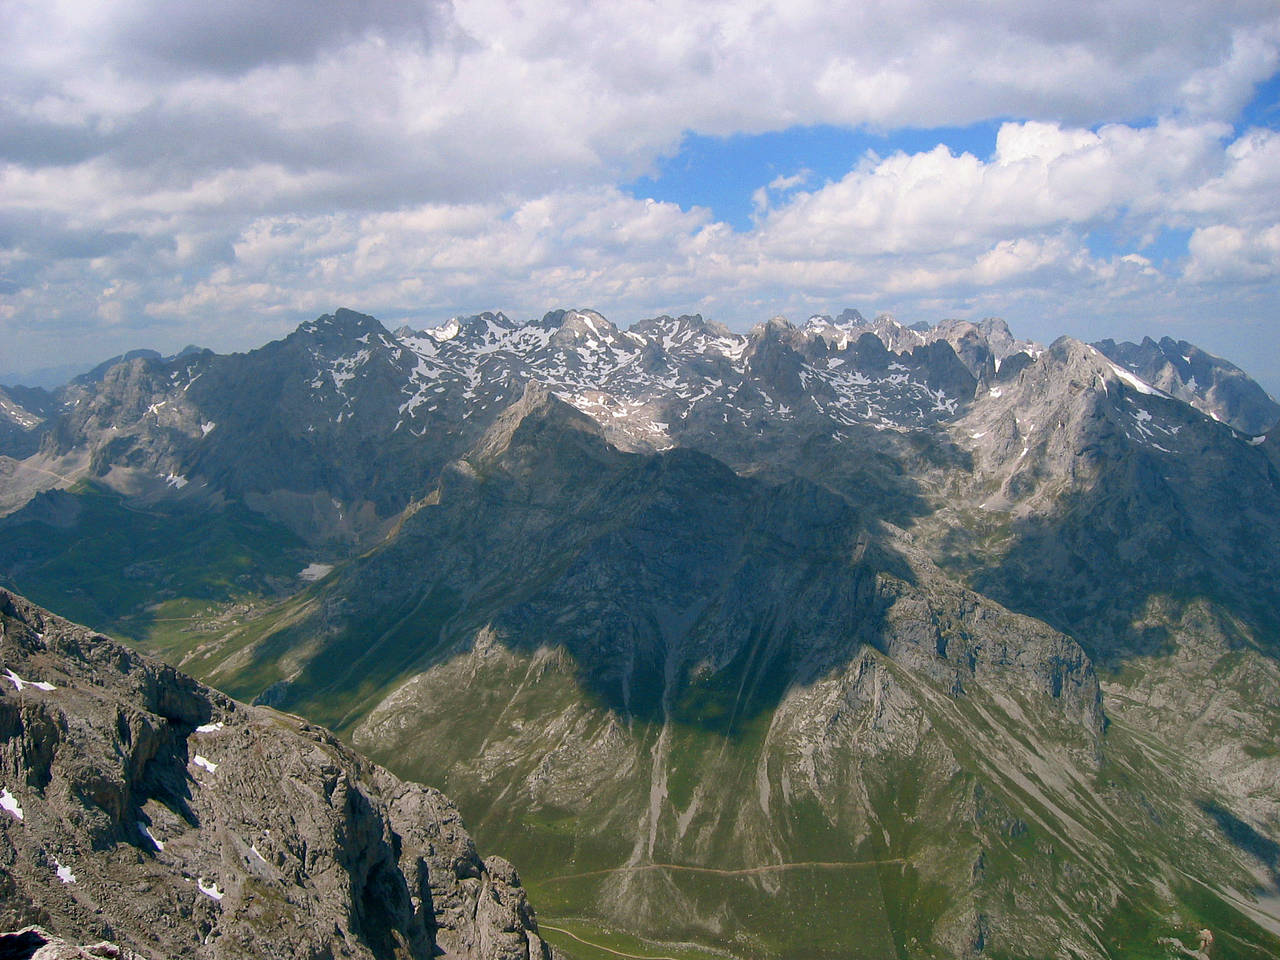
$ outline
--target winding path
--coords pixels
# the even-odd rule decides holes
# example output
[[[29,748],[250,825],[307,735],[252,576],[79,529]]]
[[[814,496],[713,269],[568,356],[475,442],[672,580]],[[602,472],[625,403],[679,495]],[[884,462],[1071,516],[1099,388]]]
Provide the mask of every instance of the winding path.
[[[662,863],[631,865],[544,878],[539,882],[550,883],[627,872],[638,872],[652,870],[668,870],[726,876],[744,876],[806,868],[827,869],[831,870],[887,864],[900,864],[905,861],[901,858],[889,858],[880,860],[823,862],[819,861],[808,861],[777,864],[746,868],[726,869]]]
[[[538,924],[540,929],[552,930],[566,935],[579,942],[590,947],[632,960],[679,960],[679,958],[651,955],[639,955],[622,952],[584,939],[566,929],[543,922]]]

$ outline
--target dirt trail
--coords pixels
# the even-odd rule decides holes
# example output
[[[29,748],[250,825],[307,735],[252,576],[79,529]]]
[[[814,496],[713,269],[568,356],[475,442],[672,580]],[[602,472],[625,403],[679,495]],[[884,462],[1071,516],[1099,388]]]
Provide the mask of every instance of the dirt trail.
[[[829,869],[842,869],[854,867],[865,867],[886,864],[900,864],[905,861],[899,857],[880,860],[823,862],[819,861],[808,861],[768,865],[748,868],[726,869],[662,863],[631,865],[557,876],[540,879],[543,884],[617,873],[653,870],[669,870],[725,876],[744,876],[806,868]]]
[[[675,957],[651,955],[639,955],[622,952],[582,938],[568,930],[543,922],[539,924],[540,929],[552,930],[564,934],[581,943],[590,947],[632,960],[680,960]]]

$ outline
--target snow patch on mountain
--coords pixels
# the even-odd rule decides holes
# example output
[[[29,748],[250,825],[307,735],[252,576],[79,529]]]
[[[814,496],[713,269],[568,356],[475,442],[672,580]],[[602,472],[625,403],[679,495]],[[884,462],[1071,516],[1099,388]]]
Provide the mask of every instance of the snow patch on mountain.
[[[56,689],[54,684],[44,681],[34,681],[26,680],[20,677],[10,669],[6,669],[5,673],[7,677],[13,684],[17,691],[22,691],[25,687],[30,687],[48,692]]]
[[[24,819],[24,813],[16,797],[5,787],[0,790],[0,809],[8,813],[16,819],[20,821]]]
[[[1150,396],[1167,396],[1132,373],[1114,363],[1110,363],[1109,366],[1119,379],[1139,392]]]

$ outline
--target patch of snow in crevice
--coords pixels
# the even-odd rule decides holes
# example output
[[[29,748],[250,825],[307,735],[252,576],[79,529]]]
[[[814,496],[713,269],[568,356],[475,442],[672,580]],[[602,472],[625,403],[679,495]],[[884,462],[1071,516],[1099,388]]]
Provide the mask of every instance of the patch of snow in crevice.
[[[6,787],[0,790],[0,808],[10,814],[16,819],[20,821],[24,819],[23,811],[16,797],[10,793]]]
[[[143,821],[138,821],[137,825],[139,829],[152,843],[155,847],[157,851],[164,851],[164,843],[154,836],[150,828]]]
[[[371,353],[369,349],[364,349],[351,356],[337,359],[330,366],[330,376],[335,388],[339,391],[343,391],[345,383],[354,378],[356,369],[364,365],[370,359]]]
[[[251,845],[250,852],[259,860],[264,864],[267,864],[267,860],[261,853],[255,845]]]
[[[46,692],[56,689],[54,684],[44,681],[32,681],[21,678],[10,669],[6,669],[6,676],[14,685],[16,690],[20,691],[27,687],[32,687]]]
[[[1257,446],[1265,442],[1267,438],[1266,435],[1254,436],[1248,440],[1248,443],[1253,446]]]
[[[1160,396],[1161,392],[1125,369],[1114,363],[1108,364],[1117,377],[1137,391],[1145,395]]]
[[[215,421],[210,421],[206,422],[202,422],[200,425],[202,433],[202,436],[207,436],[217,425]]]
[[[202,734],[214,733],[223,729],[224,725],[222,722],[216,722],[214,723],[206,724],[196,727],[195,732]]]
[[[67,884],[76,882],[76,878],[70,867],[64,865],[54,857],[55,874],[62,883]]]
[[[167,486],[180,490],[190,482],[185,476],[171,473],[164,477]]]
[[[204,878],[197,878],[197,886],[201,893],[217,901],[221,901],[225,895],[223,891],[219,890],[215,881],[210,881],[207,885]]]
[[[197,754],[194,757],[192,762],[197,766],[201,767],[211,773],[215,772],[220,764],[213,762],[201,755]]]

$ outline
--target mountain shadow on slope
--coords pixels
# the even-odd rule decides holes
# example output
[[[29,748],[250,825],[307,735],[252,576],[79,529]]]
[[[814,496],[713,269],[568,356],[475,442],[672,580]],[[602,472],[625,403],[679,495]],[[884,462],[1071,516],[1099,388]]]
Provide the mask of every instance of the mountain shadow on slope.
[[[60,609],[95,628],[140,641],[150,636],[161,619],[189,610],[165,611],[165,604],[224,604],[247,596],[276,596],[297,586],[296,573],[311,554],[290,530],[234,502],[217,505],[179,502],[133,507],[123,496],[95,482],[82,482],[70,490],[43,491],[17,512],[0,518],[0,585],[12,587],[48,607]]]
[[[1214,822],[1230,842],[1266,866],[1273,887],[1280,887],[1280,843],[1265,835],[1214,800],[1201,800],[1200,807]]]
[[[1035,408],[1028,400],[1021,416],[1055,427],[1011,440],[995,475],[1005,477],[999,495],[1019,504],[995,530],[1003,541],[996,549],[966,540],[967,533],[954,527],[940,539],[950,566],[965,571],[975,588],[1078,639],[1097,663],[1171,650],[1185,610],[1205,601],[1221,613],[1220,633],[1234,644],[1251,644],[1272,657],[1280,656],[1280,548],[1280,472],[1265,449],[1173,399],[1117,382],[1099,385],[1096,363],[1083,345],[1054,344],[1049,359],[1060,357],[1057,369],[1040,370],[1038,376],[1052,379],[1049,389],[1034,381],[1014,388],[1051,398]],[[1142,434],[1137,425],[1164,423],[1159,441]]]
[[[675,449],[654,455],[623,453],[606,442],[595,423],[552,396],[533,390],[497,422],[469,457],[447,468],[438,492],[404,521],[394,536],[329,587],[315,612],[266,639],[256,650],[246,680],[261,683],[264,668],[285,652],[323,638],[302,671],[268,693],[271,702],[296,709],[304,701],[340,725],[357,701],[413,668],[453,654],[486,629],[514,648],[562,645],[577,662],[582,688],[620,716],[652,721],[668,717],[731,735],[748,718],[776,705],[789,684],[810,680],[849,659],[860,644],[879,644],[875,575],[887,571],[908,584],[915,577],[906,561],[872,539],[860,514],[838,495],[802,479],[775,486],[740,476],[718,461],[696,451]]]
[[[175,470],[291,525],[310,539],[323,539],[324,527],[309,516],[317,497],[325,509],[332,498],[372,514],[360,526],[374,528],[430,488],[442,465],[460,452],[450,436],[432,444],[398,427],[394,414],[417,358],[399,344],[376,319],[344,309],[303,324],[284,338],[247,353],[223,355],[202,351],[166,358],[147,355],[108,364],[95,380],[74,383],[60,394],[64,410],[44,436],[44,451],[53,458],[83,449],[92,453],[91,476],[102,477],[119,468],[162,477]],[[461,423],[452,433],[471,440],[480,430]]]

